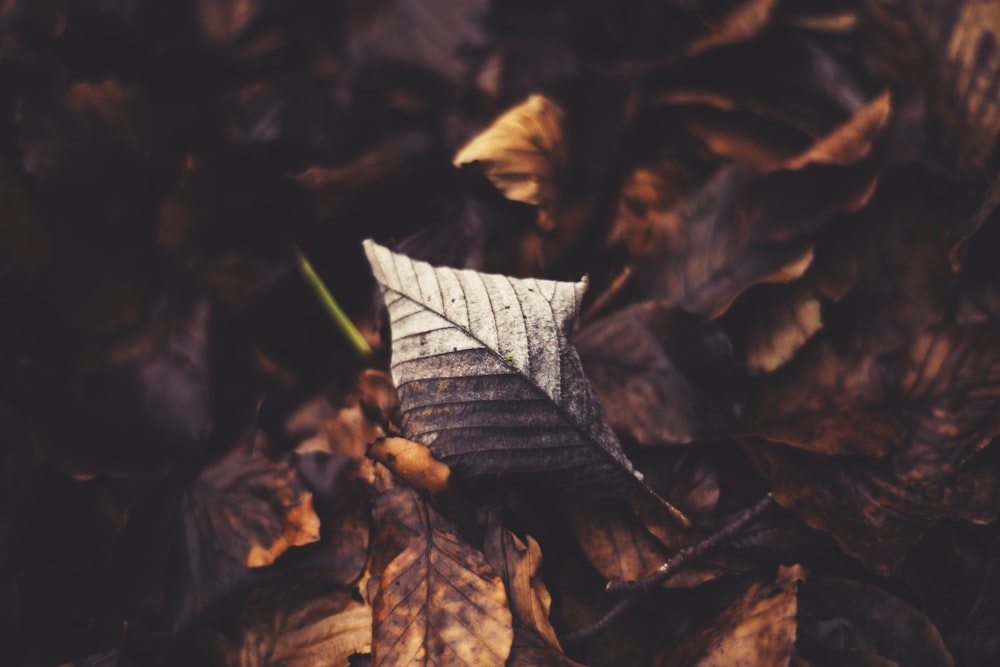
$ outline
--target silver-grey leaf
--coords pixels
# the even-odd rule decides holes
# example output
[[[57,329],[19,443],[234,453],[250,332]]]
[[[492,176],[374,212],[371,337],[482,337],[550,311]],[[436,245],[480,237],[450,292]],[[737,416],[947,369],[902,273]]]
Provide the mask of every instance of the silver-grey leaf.
[[[461,477],[507,472],[544,474],[549,480],[598,494],[615,494],[635,490],[639,477],[604,418],[602,410],[585,377],[577,353],[568,341],[587,283],[515,278],[431,265],[407,258],[367,239],[363,245],[388,309],[393,341],[391,370],[400,398],[403,432],[407,437],[425,444]]]

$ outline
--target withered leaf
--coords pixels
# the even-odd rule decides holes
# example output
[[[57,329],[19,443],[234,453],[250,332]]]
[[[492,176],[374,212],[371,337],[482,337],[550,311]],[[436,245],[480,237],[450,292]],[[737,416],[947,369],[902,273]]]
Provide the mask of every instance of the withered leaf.
[[[248,453],[244,448],[237,448],[232,453],[203,470],[194,486],[186,495],[187,518],[202,535],[212,541],[221,553],[250,567],[268,566],[290,547],[308,544],[319,539],[319,520],[312,506],[312,493],[306,490],[292,468],[283,462],[275,462],[260,454]]]
[[[319,519],[312,506],[312,495],[294,469],[283,461],[275,461],[262,453],[263,436],[256,435],[251,442],[242,442],[225,456],[207,465],[194,479],[152,495],[145,503],[131,512],[129,524],[115,548],[116,583],[125,604],[138,606],[161,622],[175,629],[266,567],[292,547],[316,542],[320,536]]]
[[[273,665],[292,667],[309,667],[317,664],[347,666],[350,655],[370,652],[372,633],[372,610],[367,604],[360,602],[349,592],[335,590],[313,595],[304,601],[290,596],[279,600],[274,608],[257,610],[254,616],[261,617],[269,610],[273,615],[239,626],[244,630],[238,649],[234,652],[238,658],[226,662],[234,667],[266,667]]]
[[[446,465],[435,460],[428,449],[422,444],[400,437],[387,437],[374,442],[368,452],[369,456],[382,463],[414,488],[434,493],[446,489],[450,471]]]
[[[732,417],[739,398],[739,374],[729,342],[724,334],[699,318],[659,302],[643,302],[610,314],[585,326],[573,339],[588,377],[592,383],[609,422],[616,432],[630,436],[643,445],[682,443],[721,432]]]
[[[781,567],[774,583],[755,583],[735,602],[723,612],[711,627],[689,634],[678,649],[665,656],[657,663],[658,667],[724,667],[732,665],[765,665],[777,667],[791,664],[796,639],[797,585],[806,575],[804,568],[797,566]]]
[[[549,620],[552,599],[541,576],[541,566],[542,554],[540,545],[528,534],[526,543],[513,533],[503,528],[496,516],[488,529],[484,551],[488,561],[504,582],[515,623],[525,629],[555,648],[560,649],[559,641]]]
[[[909,604],[880,589],[855,581],[833,577],[811,575],[801,564],[779,568],[775,581],[754,583],[707,627],[687,635],[677,647],[660,656],[657,667],[752,665],[870,665],[880,667],[899,665],[926,665],[930,667],[950,667],[954,663],[937,630],[924,614]]]
[[[578,358],[567,338],[587,284],[526,279],[432,266],[395,253],[368,240],[364,247],[388,308],[393,337],[391,370],[400,398],[403,432],[407,437],[426,444],[461,477],[506,472],[544,474],[556,481],[602,493],[618,493],[637,483],[636,472],[622,450],[586,380]]]
[[[797,649],[803,658],[812,660],[814,664],[835,664],[838,658],[845,664],[864,664],[864,658],[872,658],[872,664],[907,665],[925,665],[929,667],[950,667],[954,662],[937,629],[926,615],[908,603],[880,589],[861,582],[835,577],[810,574],[800,588],[798,594],[798,620]]]
[[[692,56],[714,47],[750,39],[754,37],[764,29],[767,25],[774,7],[778,4],[776,0],[744,0],[727,14],[717,23],[709,25],[710,33],[694,41],[685,49],[686,55]]]
[[[554,222],[559,192],[559,179],[564,176],[567,157],[563,137],[563,111],[556,103],[541,95],[532,95],[525,101],[504,113],[489,127],[477,135],[456,154],[453,161],[456,166],[476,164],[508,199],[540,206],[539,221],[543,229],[550,229]]]
[[[379,561],[392,558],[383,568],[377,561],[372,568],[373,577],[367,586],[374,619],[372,662],[375,667],[398,665],[503,665],[510,652],[513,636],[512,617],[502,580],[493,572],[482,553],[469,546],[440,515],[420,500],[411,489],[396,487],[383,492],[376,501],[376,530],[382,533],[387,527],[392,533],[388,540],[381,534],[378,544],[387,549],[398,548],[380,556]]]
[[[238,591],[215,606],[209,619],[190,628],[168,652],[164,665],[224,665],[228,667],[310,667],[314,665],[348,666],[350,656],[371,652],[372,616],[370,607],[328,577],[325,572],[295,571]]]

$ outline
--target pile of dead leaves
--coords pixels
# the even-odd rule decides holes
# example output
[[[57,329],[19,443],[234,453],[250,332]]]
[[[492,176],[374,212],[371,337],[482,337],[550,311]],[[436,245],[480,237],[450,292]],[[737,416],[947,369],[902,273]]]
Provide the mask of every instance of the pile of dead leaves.
[[[1000,4],[991,1],[571,0],[0,0],[0,663],[34,666],[305,665],[755,665],[998,665],[1000,652]],[[358,354],[298,273],[304,253],[375,352]]]

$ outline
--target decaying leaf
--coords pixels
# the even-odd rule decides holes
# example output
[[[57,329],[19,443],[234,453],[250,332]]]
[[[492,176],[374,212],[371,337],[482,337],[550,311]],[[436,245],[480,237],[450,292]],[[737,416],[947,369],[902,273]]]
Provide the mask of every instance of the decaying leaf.
[[[950,667],[954,663],[939,634],[924,614],[909,604],[880,589],[852,580],[812,575],[800,565],[780,567],[774,582],[755,582],[708,626],[684,637],[679,646],[663,653],[656,663],[658,667],[717,666],[869,665],[878,666],[926,665],[930,667]]]
[[[526,543],[511,532],[502,528],[499,521],[495,520],[489,527],[484,550],[487,560],[504,582],[515,624],[537,636],[556,649],[561,649],[559,641],[549,619],[552,599],[541,576],[542,551],[538,543],[529,535]]]
[[[781,567],[773,584],[755,583],[734,603],[724,611],[711,627],[688,635],[679,649],[663,656],[657,667],[725,667],[731,665],[765,665],[777,667],[791,664],[796,637],[797,585],[807,575],[801,566]]]
[[[450,471],[446,465],[435,460],[428,449],[422,444],[403,438],[389,437],[378,440],[369,447],[368,455],[382,463],[412,487],[434,493],[446,489]]]
[[[389,552],[380,554],[379,562],[391,558],[386,564],[374,563],[367,595],[372,604],[374,621],[372,663],[376,667],[399,665],[503,665],[510,653],[513,636],[512,618],[503,582],[490,567],[482,553],[469,546],[438,513],[422,502],[410,488],[394,487],[382,492],[375,501],[376,529],[379,542]]]
[[[171,648],[163,664],[171,666],[198,664],[232,667],[266,667],[280,665],[291,667],[310,667],[316,665],[348,667],[351,655],[370,653],[373,627],[371,608],[322,572],[300,572],[290,574],[238,591],[221,602],[213,611],[213,619],[182,636],[181,641]]]
[[[319,519],[313,510],[311,493],[303,488],[294,471],[287,464],[271,461],[261,455],[247,454],[243,449],[239,449],[203,471],[186,500],[191,510],[191,519],[205,536],[218,540],[216,544],[222,553],[251,567],[262,567],[270,564],[290,547],[311,543],[319,539]]]
[[[543,474],[556,481],[604,493],[615,493],[636,484],[635,471],[603,416],[600,405],[589,388],[578,358],[567,338],[587,284],[524,279],[432,266],[395,253],[368,240],[364,247],[388,308],[393,337],[392,374],[400,397],[403,431],[407,437],[426,444],[461,477],[502,472]]]
[[[710,33],[692,42],[685,50],[687,55],[692,56],[714,47],[750,39],[754,37],[765,28],[769,21],[770,15],[777,4],[776,0],[745,0],[734,9],[722,18],[718,24],[709,25]]]
[[[234,448],[230,453],[204,468],[197,477],[178,488],[168,488],[137,509],[116,549],[117,567],[130,572],[121,578],[122,594],[128,603],[152,608],[146,612],[161,615],[170,626],[177,627],[253,576],[257,569],[270,565],[291,547],[313,543],[320,538],[320,523],[312,505],[312,495],[293,468],[283,461],[275,461],[261,451],[262,436]]]
[[[600,400],[609,423],[618,433],[628,435],[643,445],[687,442],[721,432],[729,422],[739,401],[739,373],[729,343],[724,334],[699,318],[657,302],[643,302],[610,314],[585,326],[573,339],[587,374]]]
[[[554,102],[541,95],[532,95],[524,102],[501,115],[492,125],[475,137],[457,153],[453,161],[456,167],[475,163],[509,199],[539,206],[539,223],[544,230],[551,230],[554,223],[559,194],[560,180],[564,176],[567,157],[562,134],[563,112]]]

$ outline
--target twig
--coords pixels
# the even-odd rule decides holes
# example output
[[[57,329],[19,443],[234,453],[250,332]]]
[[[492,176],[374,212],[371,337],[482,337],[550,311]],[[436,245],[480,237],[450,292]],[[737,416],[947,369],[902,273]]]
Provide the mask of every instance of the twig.
[[[374,354],[368,342],[341,308],[323,281],[315,271],[310,262],[296,245],[292,244],[292,251],[298,271],[319,299],[324,308],[337,328],[360,356],[364,357]]]
[[[598,621],[570,633],[565,638],[565,643],[578,643],[591,637],[604,629],[635,603],[644,594],[648,592],[673,575],[690,562],[698,559],[717,546],[732,539],[745,527],[770,507],[774,503],[772,494],[768,493],[765,497],[749,508],[740,512],[722,528],[704,540],[679,552],[654,572],[638,580],[632,581],[614,581],[607,584],[607,591],[626,596],[622,599]]]
[[[628,284],[632,276],[633,271],[630,267],[626,266],[615,278],[606,290],[594,300],[581,316],[580,321],[586,323],[591,321],[603,313],[615,298],[618,297]]]

